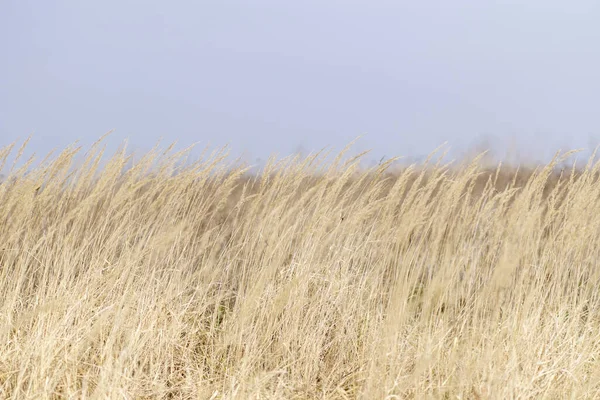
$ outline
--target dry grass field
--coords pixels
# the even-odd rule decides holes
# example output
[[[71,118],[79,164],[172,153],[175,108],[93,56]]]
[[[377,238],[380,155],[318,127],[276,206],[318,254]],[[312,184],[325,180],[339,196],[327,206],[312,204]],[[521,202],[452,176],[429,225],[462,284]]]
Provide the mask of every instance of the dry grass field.
[[[589,163],[586,168],[561,170],[562,158],[532,171],[482,167],[479,159],[446,166],[434,156],[424,164],[394,170],[388,162],[366,171],[355,158],[342,154],[334,161],[321,155],[272,161],[256,176],[230,163],[223,152],[206,153],[196,162],[181,153],[156,149],[133,163],[123,151],[101,162],[102,143],[84,151],[71,148],[33,168],[26,164],[11,171],[0,185],[0,398],[29,399],[79,398],[98,399],[525,399],[600,398],[600,164]],[[11,145],[0,153],[0,161],[24,152]],[[74,163],[80,154],[86,161]]]

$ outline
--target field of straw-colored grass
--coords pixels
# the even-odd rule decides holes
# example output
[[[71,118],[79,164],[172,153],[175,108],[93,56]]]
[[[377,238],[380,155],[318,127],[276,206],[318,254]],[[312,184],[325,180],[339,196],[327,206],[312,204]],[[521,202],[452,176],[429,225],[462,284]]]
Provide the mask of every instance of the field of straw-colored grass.
[[[343,153],[335,160],[319,155],[270,162],[261,173],[252,174],[230,163],[223,152],[205,153],[195,162],[184,153],[154,150],[133,162],[121,151],[103,160],[100,144],[86,150],[70,149],[33,167],[28,163],[12,170],[0,184],[0,398],[31,399],[59,398],[306,399],[421,399],[600,398],[600,164],[560,172],[561,159],[529,172],[483,168],[479,159],[449,166],[432,159],[425,163],[392,171],[388,162],[368,170]],[[1,152],[0,161],[24,152],[11,146]]]

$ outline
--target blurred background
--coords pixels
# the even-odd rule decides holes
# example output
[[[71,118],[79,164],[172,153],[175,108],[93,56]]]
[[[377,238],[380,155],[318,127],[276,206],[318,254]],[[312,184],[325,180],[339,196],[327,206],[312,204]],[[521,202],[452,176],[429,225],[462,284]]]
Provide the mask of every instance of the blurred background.
[[[354,151],[371,149],[370,162],[397,155],[417,160],[446,141],[456,157],[488,148],[500,159],[546,161],[557,149],[590,148],[597,145],[600,134],[600,4],[596,1],[431,1],[337,0],[301,1],[162,1],[106,0],[102,2],[3,0],[0,4],[0,146],[33,135],[28,151],[43,153],[78,141],[86,147],[107,131],[115,129],[107,142],[113,150],[127,138],[131,151],[148,151],[161,137],[165,145],[177,139],[179,149],[198,142],[200,147],[230,145],[232,152],[255,164],[273,154],[307,153],[327,146],[338,150],[361,134]]]

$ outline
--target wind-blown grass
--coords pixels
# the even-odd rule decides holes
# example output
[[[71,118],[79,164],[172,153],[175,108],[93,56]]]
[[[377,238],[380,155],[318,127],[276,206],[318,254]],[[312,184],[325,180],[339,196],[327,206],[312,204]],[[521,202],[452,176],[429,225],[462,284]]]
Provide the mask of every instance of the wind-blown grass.
[[[95,144],[83,163],[73,166],[77,150],[72,148],[39,166],[13,169],[0,186],[0,398],[364,398],[411,399],[597,398],[600,394],[600,199],[599,164],[590,163],[583,170],[556,172],[557,159],[547,166],[526,173],[483,169],[477,159],[458,168],[432,161],[392,172],[388,163],[364,171],[356,159],[340,157],[329,163],[320,155],[271,162],[256,176],[230,164],[222,151],[185,164],[186,154],[154,151],[134,163],[121,151],[100,167],[101,148]],[[0,156],[6,161],[13,148],[7,148]]]

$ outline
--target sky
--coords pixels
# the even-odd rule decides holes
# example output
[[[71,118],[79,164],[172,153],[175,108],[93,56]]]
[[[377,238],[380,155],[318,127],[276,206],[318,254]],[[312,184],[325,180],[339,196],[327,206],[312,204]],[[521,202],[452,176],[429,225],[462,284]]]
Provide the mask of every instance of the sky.
[[[130,150],[145,152],[161,139],[165,145],[176,140],[180,148],[196,143],[218,147],[229,144],[233,154],[241,154],[251,162],[276,154],[304,153],[327,147],[338,150],[361,135],[354,151],[371,150],[372,159],[395,156],[421,157],[446,141],[457,155],[489,147],[497,153],[545,159],[557,149],[588,148],[600,143],[600,3],[596,1],[517,0],[389,1],[380,0],[236,1],[170,1],[142,0],[66,1],[1,0],[0,9],[0,146],[32,136],[29,150],[44,154],[77,141],[85,147],[111,129],[108,145],[114,149],[127,138]]]

